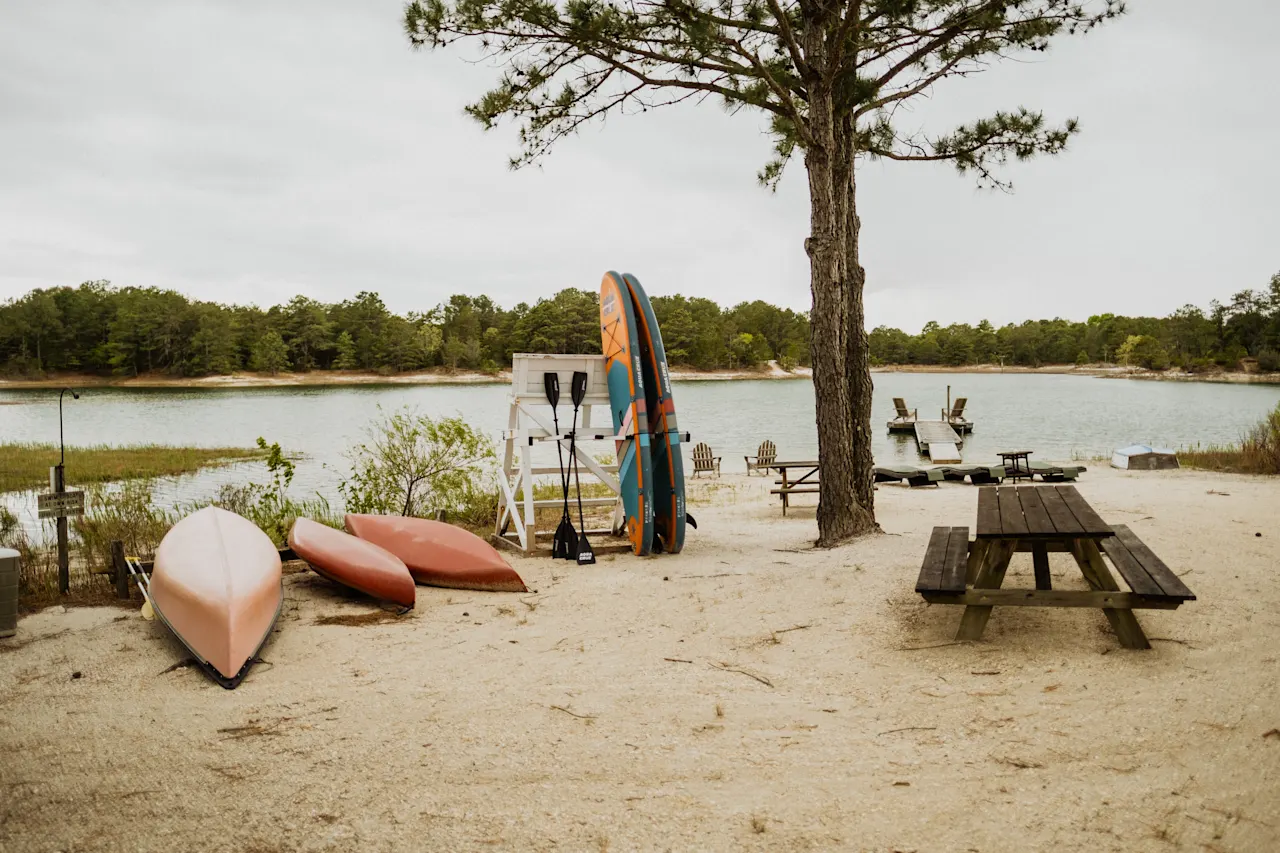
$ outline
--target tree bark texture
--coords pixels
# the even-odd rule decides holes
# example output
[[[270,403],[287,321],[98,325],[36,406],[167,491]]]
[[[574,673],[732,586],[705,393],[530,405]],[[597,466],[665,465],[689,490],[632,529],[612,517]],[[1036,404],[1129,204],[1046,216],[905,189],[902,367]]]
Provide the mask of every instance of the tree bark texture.
[[[861,533],[879,529],[874,514],[874,482],[871,422],[873,384],[870,371],[869,344],[866,330],[864,296],[865,271],[860,262],[859,242],[861,222],[857,212],[855,130],[853,118],[846,116],[841,117],[838,172],[837,178],[843,203],[843,258],[844,294],[846,302],[845,328],[846,356],[845,371],[854,437],[853,444],[853,464],[855,471],[854,496],[862,513],[858,520]]]
[[[806,58],[815,72],[807,79],[809,140],[805,152],[811,203],[811,235],[805,243],[811,266],[811,290],[813,302],[811,348],[821,470],[817,516],[819,534],[817,546],[831,547],[867,529],[863,512],[856,499],[858,475],[854,451],[855,434],[846,368],[847,299],[844,292],[845,216],[837,187],[839,135],[828,68],[826,36],[821,26],[809,26],[804,33]]]

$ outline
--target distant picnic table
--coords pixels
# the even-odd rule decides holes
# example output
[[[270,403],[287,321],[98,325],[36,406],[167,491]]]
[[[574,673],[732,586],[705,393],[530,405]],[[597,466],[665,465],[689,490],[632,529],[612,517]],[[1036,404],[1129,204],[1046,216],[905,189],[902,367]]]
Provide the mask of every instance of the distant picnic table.
[[[768,465],[769,469],[777,470],[781,477],[773,482],[778,488],[771,489],[771,494],[779,495],[782,503],[784,517],[789,506],[789,497],[794,494],[817,494],[819,490],[819,476],[820,462],[812,460],[800,461],[776,461]],[[789,471],[799,475],[794,477]]]
[[[1132,610],[1138,608],[1174,609],[1195,596],[1165,564],[1124,525],[1108,525],[1073,486],[991,486],[979,488],[975,542],[969,542],[967,527],[934,527],[916,588],[928,602],[966,605],[956,640],[980,640],[994,605],[1093,607],[1102,609],[1123,647],[1138,649],[1151,648]],[[1089,590],[1052,590],[1048,553],[1070,552],[1089,586]],[[1001,589],[1013,553],[1032,552],[1035,582],[1034,589]],[[1103,556],[1105,552],[1132,591],[1121,591]]]

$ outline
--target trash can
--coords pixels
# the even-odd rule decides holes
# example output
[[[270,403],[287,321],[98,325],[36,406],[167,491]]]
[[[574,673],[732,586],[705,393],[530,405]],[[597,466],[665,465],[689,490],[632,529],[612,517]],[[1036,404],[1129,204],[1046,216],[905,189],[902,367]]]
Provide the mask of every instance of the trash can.
[[[19,576],[19,551],[0,547],[0,638],[12,636],[16,633]]]

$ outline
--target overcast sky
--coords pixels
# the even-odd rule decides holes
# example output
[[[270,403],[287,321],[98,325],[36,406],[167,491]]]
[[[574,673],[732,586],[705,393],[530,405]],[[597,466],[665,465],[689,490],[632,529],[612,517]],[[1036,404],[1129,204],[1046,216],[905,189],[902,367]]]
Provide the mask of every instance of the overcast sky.
[[[612,118],[559,145],[539,169],[508,170],[518,140],[510,124],[488,133],[461,111],[498,76],[492,67],[467,64],[457,50],[413,52],[402,33],[400,0],[281,2],[95,2],[0,0],[0,301],[40,287],[107,278],[115,284],[174,288],[195,298],[269,306],[299,293],[330,302],[375,289],[393,311],[424,310],[454,292],[486,293],[507,307],[571,286],[594,290],[606,269],[634,272],[653,295],[680,292],[730,304],[755,298],[807,310],[807,189],[802,168],[793,167],[776,195],[754,183],[771,146],[757,114],[726,115],[715,103]],[[947,166],[868,163],[860,184],[869,322],[917,331],[924,322],[1004,322],[1055,316],[1079,319],[1104,311],[1160,315],[1265,283],[1280,267],[1280,85],[1274,42],[1280,3],[1237,0],[1223,16],[1199,0],[1133,0],[1127,16],[1084,38],[1063,39],[1054,50],[939,89],[912,117],[932,130],[1019,104],[1044,110],[1052,120],[1078,116],[1083,129],[1065,156],[1009,167],[1014,195],[982,190]]]

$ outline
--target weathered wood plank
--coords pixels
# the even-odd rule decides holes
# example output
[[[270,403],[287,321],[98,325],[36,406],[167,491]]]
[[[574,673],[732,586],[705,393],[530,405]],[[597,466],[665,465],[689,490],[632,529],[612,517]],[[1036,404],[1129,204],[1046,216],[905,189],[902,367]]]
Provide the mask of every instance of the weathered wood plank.
[[[1095,590],[1110,592],[1118,591],[1118,585],[1108,569],[1096,542],[1090,539],[1077,539],[1073,545],[1073,554],[1085,578]],[[1150,649],[1150,644],[1131,610],[1107,608],[1103,612],[1124,647],[1134,649]]]
[[[1030,533],[1022,511],[1019,489],[1015,488],[1000,488],[998,497],[1002,528],[1006,537],[1024,536]]]
[[[1047,550],[1043,543],[1034,543],[1032,551],[1035,581],[1037,590],[1052,590],[1052,585]]]
[[[999,486],[984,486],[978,489],[978,503],[976,532],[978,537],[999,537],[1003,535],[998,498]]]
[[[1038,487],[1042,504],[1059,534],[1079,534],[1084,532],[1083,528],[1078,521],[1059,493],[1053,488]]]
[[[1143,597],[1130,592],[1063,590],[984,589],[974,588],[962,593],[942,591],[933,591],[922,593],[923,598],[930,603],[978,606],[1034,606],[1112,609],[1159,609],[1172,610],[1180,606],[1181,601],[1176,599]]]
[[[1012,541],[996,541],[989,544],[986,557],[975,581],[974,588],[997,589],[1002,585],[1015,545]],[[992,605],[968,605],[965,610],[956,637],[957,641],[977,640],[981,638],[991,614]]]
[[[991,544],[991,540],[978,539],[972,543],[967,562],[966,571],[966,584],[974,583],[985,558],[987,551]]]
[[[1041,489],[1034,488],[1023,488],[1018,490],[1023,516],[1026,521],[1029,533],[1037,535],[1056,534],[1058,531],[1044,505],[1041,496]]]
[[[966,579],[966,560],[968,548],[968,527],[952,527],[950,532],[943,571],[938,589],[945,591],[953,591],[964,592]]]
[[[940,589],[951,532],[951,528],[938,526],[933,528],[924,558],[921,570],[916,587],[917,592],[931,591]]]
[[[1112,533],[1112,529],[1096,512],[1079,493],[1075,486],[1056,486],[1054,489],[1071,511],[1085,533],[1093,535],[1108,535]]]
[[[1110,537],[1101,543],[1107,555],[1128,586],[1136,593],[1146,595],[1163,595],[1163,589],[1157,581],[1153,579],[1124,543],[1116,541],[1116,537]]]
[[[1196,596],[1160,557],[1130,530],[1128,525],[1118,524],[1111,527],[1116,533],[1115,537],[1140,564],[1153,581],[1160,585],[1161,592],[1172,598],[1182,598],[1193,602]],[[1111,543],[1111,539],[1102,539],[1103,546]]]

